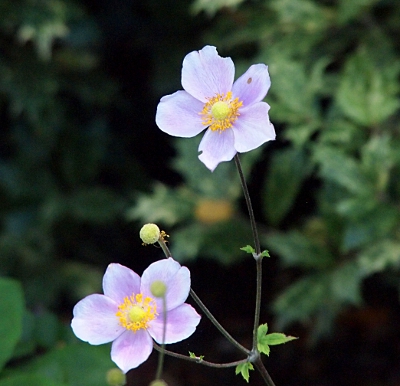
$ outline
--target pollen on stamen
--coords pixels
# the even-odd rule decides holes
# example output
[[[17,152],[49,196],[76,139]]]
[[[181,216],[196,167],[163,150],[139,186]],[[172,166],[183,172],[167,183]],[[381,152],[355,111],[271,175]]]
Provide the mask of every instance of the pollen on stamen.
[[[231,127],[238,117],[240,115],[239,110],[243,103],[238,98],[232,99],[232,92],[230,91],[225,94],[218,94],[213,97],[208,99],[204,106],[202,111],[198,114],[202,115],[202,122],[204,126],[208,126],[212,131],[219,131],[221,132]]]
[[[143,294],[133,294],[130,296],[125,297],[123,302],[118,307],[118,311],[116,315],[119,319],[119,323],[125,328],[132,331],[136,332],[137,330],[144,329],[148,328],[148,322],[154,319],[158,315],[156,311],[156,304],[154,300],[150,297],[143,298]]]

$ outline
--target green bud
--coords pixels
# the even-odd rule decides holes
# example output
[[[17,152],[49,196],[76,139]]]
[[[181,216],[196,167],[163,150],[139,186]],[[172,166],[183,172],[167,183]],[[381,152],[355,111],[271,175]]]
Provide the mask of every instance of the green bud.
[[[140,233],[140,237],[145,244],[152,244],[156,243],[159,239],[161,234],[159,227],[155,224],[149,223],[150,224],[146,224],[141,228]]]
[[[113,386],[122,386],[126,384],[126,377],[124,373],[119,369],[118,368],[115,368],[108,370],[106,374],[106,380],[108,385]]]
[[[166,284],[163,282],[158,280],[153,282],[152,283],[150,287],[151,293],[156,297],[160,298],[164,296],[166,292],[167,288]]]
[[[159,380],[155,380],[150,383],[149,386],[168,386],[168,385],[164,380],[160,379]]]

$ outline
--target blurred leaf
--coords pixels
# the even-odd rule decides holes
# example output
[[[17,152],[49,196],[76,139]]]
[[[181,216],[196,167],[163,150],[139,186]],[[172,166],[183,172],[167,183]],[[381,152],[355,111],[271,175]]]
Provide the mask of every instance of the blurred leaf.
[[[352,1],[344,0],[339,0],[338,15],[339,23],[344,23],[351,19],[355,17],[362,12],[367,13],[369,8],[373,6],[379,0],[350,0]]]
[[[12,357],[14,349],[22,333],[22,322],[24,307],[24,299],[22,290],[20,284],[15,280],[7,278],[0,278],[0,314],[4,316],[0,320],[0,369],[4,367],[5,363]]]
[[[160,183],[156,183],[153,188],[153,192],[146,194],[139,194],[135,205],[126,211],[126,218],[129,220],[139,220],[145,223],[149,222],[154,223],[162,223],[168,226],[174,225],[179,221],[192,215],[194,208],[194,198],[192,193],[185,188],[171,189]]]
[[[279,152],[273,155],[270,167],[270,171],[267,177],[263,195],[265,204],[264,206],[267,219],[274,225],[278,224],[284,217],[292,207],[303,182],[310,172],[311,169],[304,151],[295,148],[291,148]]]
[[[362,275],[367,276],[389,269],[398,268],[400,267],[400,242],[388,239],[383,239],[383,240],[362,251],[358,254],[357,261]]]
[[[388,119],[399,107],[400,105],[397,95],[399,88],[397,80],[400,68],[400,62],[395,63],[389,62],[379,66],[374,65],[370,56],[372,53],[363,50],[352,56],[347,62],[339,87],[337,94],[337,102],[347,116],[352,119],[358,124],[366,126],[373,126]]]
[[[67,384],[56,382],[46,377],[34,374],[18,374],[16,375],[7,376],[6,379],[0,379],[0,386],[19,386],[23,385],[36,386],[67,386]]]
[[[359,164],[352,158],[344,154],[340,149],[332,147],[320,146],[315,148],[314,153],[314,158],[320,166],[320,173],[323,178],[330,180],[345,188],[351,193],[364,195],[373,189],[368,180],[365,176]]]
[[[191,9],[194,14],[196,14],[204,10],[209,16],[213,16],[218,11],[223,8],[227,7],[228,8],[236,7],[245,0],[195,0],[192,5]]]
[[[276,253],[279,254],[286,266],[298,266],[306,268],[324,268],[329,266],[334,262],[334,258],[326,247],[321,242],[314,240],[294,230],[286,233],[276,233],[268,234],[265,240],[266,244]]]
[[[110,358],[110,349],[109,345],[95,346],[88,345],[87,343],[81,342],[59,348],[53,349],[24,367],[24,371],[46,377],[59,384],[64,384],[70,386],[107,386],[106,378],[106,374],[109,369],[115,367]]]

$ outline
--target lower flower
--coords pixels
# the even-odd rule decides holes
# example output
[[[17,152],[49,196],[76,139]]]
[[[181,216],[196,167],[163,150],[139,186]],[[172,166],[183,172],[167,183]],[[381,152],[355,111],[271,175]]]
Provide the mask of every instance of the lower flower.
[[[111,358],[124,373],[146,361],[153,349],[153,339],[158,343],[163,343],[164,319],[163,299],[152,296],[151,286],[154,281],[162,281],[165,285],[166,311],[165,340],[166,344],[178,342],[187,338],[192,335],[200,321],[200,316],[191,305],[184,303],[188,296],[190,289],[190,271],[171,258],[167,258],[153,263],[144,271],[141,277],[128,268],[119,264],[109,264],[103,278],[103,294],[92,294],[78,302],[74,308],[71,326],[74,333],[78,338],[91,344],[96,345],[112,342]]]

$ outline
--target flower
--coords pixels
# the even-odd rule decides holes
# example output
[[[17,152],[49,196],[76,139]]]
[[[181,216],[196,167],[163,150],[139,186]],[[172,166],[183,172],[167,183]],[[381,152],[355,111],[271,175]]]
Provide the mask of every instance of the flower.
[[[220,162],[231,160],[237,152],[245,152],[255,149],[267,141],[275,139],[275,130],[269,119],[269,105],[262,101],[266,95],[270,86],[270,80],[267,66],[263,64],[252,65],[245,73],[234,82],[234,64],[231,58],[223,58],[219,56],[215,47],[206,45],[203,49],[189,53],[183,61],[181,82],[184,89],[163,97],[157,107],[156,122],[161,130],[171,135],[181,137],[193,137],[206,128],[208,128],[199,146],[199,158],[212,172]]]
[[[153,263],[144,271],[141,277],[127,267],[113,263],[108,266],[103,278],[103,294],[93,294],[86,297],[77,303],[73,310],[73,318],[71,324],[74,334],[80,339],[94,345],[104,344],[112,341],[111,358],[124,373],[146,361],[152,351],[153,346],[152,338],[158,343],[162,343],[164,326],[163,319],[163,300],[152,296],[150,288],[153,281],[162,281],[166,286],[166,321],[165,344],[174,343],[187,338],[194,332],[200,320],[200,316],[191,305],[184,303],[188,296],[190,288],[190,271],[171,258],[167,258]]]

